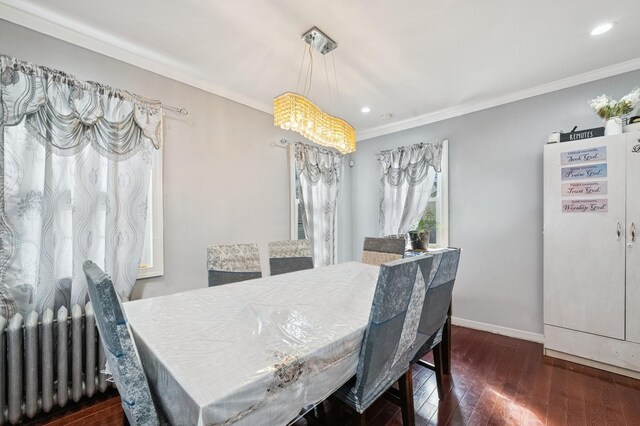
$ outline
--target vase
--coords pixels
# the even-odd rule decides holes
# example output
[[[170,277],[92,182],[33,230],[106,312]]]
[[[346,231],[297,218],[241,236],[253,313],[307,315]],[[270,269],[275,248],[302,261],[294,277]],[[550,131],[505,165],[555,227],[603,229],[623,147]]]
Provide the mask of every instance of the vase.
[[[621,134],[622,132],[622,121],[621,117],[611,117],[606,121],[605,128],[605,135],[610,135]]]
[[[409,235],[411,246],[413,250],[426,251],[428,250],[429,238],[429,232],[409,231]]]

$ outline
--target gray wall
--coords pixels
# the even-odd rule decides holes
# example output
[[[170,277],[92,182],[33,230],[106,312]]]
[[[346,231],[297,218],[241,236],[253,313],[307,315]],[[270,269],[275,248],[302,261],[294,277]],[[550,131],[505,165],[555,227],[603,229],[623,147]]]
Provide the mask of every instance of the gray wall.
[[[542,148],[551,132],[559,130],[569,131],[575,125],[584,128],[602,126],[601,120],[588,108],[587,101],[603,93],[619,98],[640,84],[640,71],[629,73],[490,109],[361,142],[353,158],[356,166],[352,169],[353,257],[360,258],[363,237],[378,234],[379,172],[374,154],[384,149],[444,138],[449,139],[450,219],[450,244],[464,249],[455,290],[454,317],[536,333],[543,332],[542,275]]]
[[[162,101],[166,104],[187,108],[191,113],[188,120],[170,113],[165,117],[164,186],[164,225],[165,273],[163,277],[139,280],[133,294],[133,298],[148,297],[207,286],[205,245],[218,243],[255,242],[260,246],[263,271],[269,271],[266,247],[268,241],[289,238],[289,179],[287,150],[269,145],[285,137],[291,140],[299,140],[294,133],[282,131],[273,126],[272,116],[164,77],[10,23],[0,19],[0,53],[54,68],[73,74],[79,79],[96,81]],[[340,240],[338,250],[341,261],[351,257],[350,205],[350,187],[346,184],[341,199],[339,219]]]
[[[640,72],[634,72],[542,96],[362,142],[353,156],[355,168],[345,167],[345,181],[339,207],[339,260],[360,259],[363,236],[377,234],[378,206],[378,171],[374,154],[382,149],[447,137],[450,142],[450,243],[464,249],[455,295],[455,317],[538,333],[542,330],[542,147],[549,133],[560,129],[569,130],[575,123],[582,128],[601,125],[598,119],[588,108],[586,101],[603,92],[618,98],[640,83]],[[191,114],[188,120],[168,115],[165,121],[164,183],[165,187],[165,276],[138,281],[133,297],[148,297],[206,286],[205,246],[212,243],[257,242],[262,248],[263,269],[268,270],[266,259],[266,241],[289,238],[289,193],[287,154],[284,149],[271,147],[270,143],[284,137],[298,140],[293,133],[280,131],[273,126],[271,116],[228,100],[104,56],[0,20],[0,53],[67,71],[81,79],[94,80],[189,109]]]

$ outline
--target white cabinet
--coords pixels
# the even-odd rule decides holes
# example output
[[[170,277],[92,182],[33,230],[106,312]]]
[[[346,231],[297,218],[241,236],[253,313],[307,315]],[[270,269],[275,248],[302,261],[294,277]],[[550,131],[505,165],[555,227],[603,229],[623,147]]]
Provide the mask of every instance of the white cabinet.
[[[544,298],[545,352],[550,355],[567,355],[603,364],[603,369],[611,366],[640,372],[640,272],[640,133],[624,134],[544,146]]]
[[[627,134],[627,143],[626,170],[627,174],[626,189],[626,226],[628,230],[626,236],[626,340],[633,342],[640,343],[640,132]]]

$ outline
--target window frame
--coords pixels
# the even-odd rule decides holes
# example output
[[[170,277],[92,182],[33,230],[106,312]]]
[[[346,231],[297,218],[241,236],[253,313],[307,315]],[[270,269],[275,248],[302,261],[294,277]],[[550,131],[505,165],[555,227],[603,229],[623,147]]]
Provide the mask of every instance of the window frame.
[[[449,161],[448,140],[444,140],[442,144],[441,171],[439,174],[436,201],[436,220],[440,222],[436,229],[436,244],[429,244],[429,248],[445,248],[449,247]]]
[[[137,279],[141,279],[164,276],[164,252],[163,199],[163,146],[159,149],[154,149],[153,156],[153,162],[150,183],[150,194],[152,199],[150,217],[152,218],[151,235],[152,242],[151,251],[152,267],[139,267],[137,277]],[[149,236],[145,234],[145,245],[149,240]]]

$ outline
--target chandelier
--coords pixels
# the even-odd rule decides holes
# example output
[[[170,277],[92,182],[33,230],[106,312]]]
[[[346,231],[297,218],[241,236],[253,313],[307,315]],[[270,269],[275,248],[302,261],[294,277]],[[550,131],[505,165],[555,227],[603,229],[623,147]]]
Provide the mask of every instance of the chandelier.
[[[286,130],[290,130],[298,133],[316,144],[336,149],[343,154],[354,152],[356,148],[356,140],[355,129],[344,120],[325,113],[305,96],[294,92],[287,92],[274,98],[274,125]],[[313,58],[311,52],[311,46],[324,55],[335,49],[337,44],[318,29],[314,27],[301,36],[309,46],[310,61],[303,91],[307,96],[310,89],[313,67]],[[336,93],[337,91],[337,78],[336,81]]]

